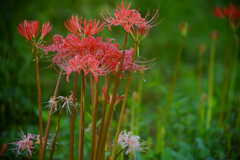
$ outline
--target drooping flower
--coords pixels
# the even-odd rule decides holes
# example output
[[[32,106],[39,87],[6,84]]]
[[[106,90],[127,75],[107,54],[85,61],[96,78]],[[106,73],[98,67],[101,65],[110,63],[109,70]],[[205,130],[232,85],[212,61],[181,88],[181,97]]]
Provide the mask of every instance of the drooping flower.
[[[22,139],[16,142],[12,143],[12,144],[16,145],[16,150],[18,155],[19,154],[23,152],[25,152],[30,156],[31,156],[34,148],[34,142],[36,141],[37,137],[36,135],[29,133],[27,134],[22,136]]]
[[[132,132],[130,132],[122,131],[119,135],[118,140],[118,144],[125,150],[125,154],[129,154],[134,153],[137,151],[142,151],[143,149],[143,145],[140,141],[140,137],[132,134]]]
[[[18,31],[20,34],[21,35],[28,40],[31,41],[32,39],[37,37],[39,29],[39,21],[29,21],[25,20],[20,24],[18,26]]]
[[[90,20],[79,18],[76,16],[71,16],[71,18],[64,22],[65,26],[68,30],[69,31],[76,35],[81,36],[85,35],[86,36],[91,36],[95,35],[103,30],[104,26],[104,24],[97,20]]]

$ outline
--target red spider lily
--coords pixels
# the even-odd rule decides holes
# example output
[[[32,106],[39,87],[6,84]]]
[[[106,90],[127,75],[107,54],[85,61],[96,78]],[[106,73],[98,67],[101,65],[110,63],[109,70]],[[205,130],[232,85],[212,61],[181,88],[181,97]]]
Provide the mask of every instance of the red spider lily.
[[[96,34],[102,31],[104,27],[104,24],[99,21],[95,20],[84,20],[83,23],[83,33],[88,36],[91,36]]]
[[[123,1],[122,1],[121,5],[119,5],[115,11],[114,16],[115,17],[109,17],[105,18],[105,20],[111,27],[111,25],[118,26],[122,26],[126,32],[133,32],[133,30],[140,29],[140,34],[144,34],[148,32],[148,31],[151,27],[150,21],[148,21],[144,18],[141,15],[138,11],[134,9],[130,9],[131,5],[129,3],[126,7],[125,5]]]
[[[81,36],[83,34],[87,36],[91,36],[95,35],[103,30],[104,26],[104,24],[99,21],[95,20],[85,20],[87,19],[81,20],[83,19],[76,17],[78,16],[72,16],[70,19],[65,22],[65,26],[68,30],[74,34]]]
[[[134,49],[131,49],[123,51],[124,57],[122,68],[123,71],[136,71],[143,70],[147,69],[147,68],[141,65],[136,64],[134,61],[135,52]]]
[[[214,15],[220,18],[224,18],[225,17],[224,12],[222,8],[216,7],[214,11]]]
[[[27,39],[27,40],[31,41],[37,38],[38,38],[39,30],[39,23],[40,25],[39,21],[29,21],[25,20],[20,24],[18,26],[18,31],[20,34],[21,35]],[[48,22],[42,25],[42,26],[40,39],[44,39],[47,34],[52,30],[52,27],[50,23]]]
[[[64,24],[68,31],[73,33],[77,35],[77,34],[81,34],[81,29],[82,31],[81,26],[81,19],[80,19],[76,16],[71,16],[71,18],[69,20],[65,21],[65,23]]]
[[[69,60],[69,66],[67,67],[66,68],[67,73],[68,77],[71,73],[72,72],[76,72],[81,73],[79,72],[83,71],[85,76],[91,73],[96,81],[98,81],[98,77],[101,75],[103,75],[107,72],[99,65],[101,65],[99,61],[100,60],[97,60],[95,56],[91,55],[87,55],[82,57],[77,55],[78,56],[76,56]]]
[[[240,9],[236,6],[232,4],[231,3],[228,7],[222,8],[216,7],[214,11],[215,16],[219,17],[220,18],[224,18],[226,17],[231,21],[239,20],[240,18]]]
[[[18,31],[20,34],[21,35],[28,40],[31,41],[32,39],[37,37],[39,26],[39,21],[29,21],[25,20],[20,24],[18,26]]]
[[[109,73],[117,71],[119,65],[123,62],[120,69],[123,71],[134,71],[139,70],[144,68],[134,63],[134,53],[135,53],[133,49],[124,51],[119,51],[119,45],[110,41],[105,41],[100,37],[95,37],[97,38],[91,36],[81,39],[77,36],[71,34],[64,38],[61,36],[55,34],[52,45],[41,47],[46,51],[52,51],[57,53],[53,58],[53,62],[65,71],[67,75],[67,80],[73,71],[79,73],[83,71],[85,75],[92,74],[96,81],[99,76],[105,75]]]
[[[41,39],[44,39],[47,34],[52,30],[52,26],[51,26],[50,22],[46,22],[48,23],[44,23],[42,26]]]

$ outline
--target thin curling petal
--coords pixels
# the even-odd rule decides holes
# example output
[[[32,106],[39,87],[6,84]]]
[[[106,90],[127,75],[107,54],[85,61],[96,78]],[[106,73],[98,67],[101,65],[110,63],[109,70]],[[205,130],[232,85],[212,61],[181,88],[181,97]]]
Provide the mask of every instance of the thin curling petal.
[[[78,18],[78,16],[71,16],[71,18],[64,22],[64,24],[68,31],[73,33],[74,34],[78,35],[81,34],[82,27],[81,26],[81,20],[82,19]]]
[[[52,30],[52,24],[51,26],[50,22],[47,22],[42,25],[41,38],[44,39],[47,34]]]
[[[146,29],[150,29],[150,22],[143,18],[139,12],[140,11],[138,11],[134,9],[130,9],[130,4],[126,5],[125,5],[123,1],[122,1],[121,5],[118,6],[114,13],[114,17],[109,17],[105,18],[105,22],[106,21],[108,25],[118,26],[122,26],[126,32],[133,32],[133,30],[140,29],[138,28],[144,29],[144,32],[140,32],[145,34]]]
[[[87,20],[85,19],[83,23],[83,28],[82,26],[83,30],[83,33],[88,36],[92,36],[95,35],[103,30],[104,26],[104,23],[99,22],[101,21],[95,20]]]

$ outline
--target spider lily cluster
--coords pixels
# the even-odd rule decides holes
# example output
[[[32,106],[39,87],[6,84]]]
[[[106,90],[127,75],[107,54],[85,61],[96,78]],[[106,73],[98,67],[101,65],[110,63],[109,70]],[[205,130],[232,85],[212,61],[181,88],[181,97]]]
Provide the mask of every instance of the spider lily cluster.
[[[86,126],[85,116],[86,108],[89,107],[92,113],[92,119],[91,126],[92,136],[91,143],[92,143],[90,156],[92,160],[117,159],[118,157],[117,150],[124,150],[126,155],[134,154],[137,151],[142,151],[141,143],[139,141],[140,137],[132,135],[132,132],[120,132],[122,129],[122,123],[124,123],[123,115],[126,114],[125,110],[128,94],[133,72],[143,71],[149,68],[145,65],[137,63],[140,43],[154,25],[154,21],[157,16],[157,12],[150,18],[146,17],[142,17],[138,10],[132,9],[130,5],[127,5],[122,2],[114,12],[113,16],[109,15],[103,17],[104,21],[94,20],[89,20],[76,16],[72,16],[64,22],[65,27],[70,33],[66,36],[59,34],[54,35],[50,43],[47,43],[43,40],[52,29],[52,25],[48,22],[42,25],[42,28],[40,32],[38,21],[25,21],[18,26],[18,32],[31,43],[36,60],[36,81],[38,92],[39,130],[40,147],[39,148],[39,159],[42,160],[46,158],[46,147],[51,126],[52,116],[57,113],[60,118],[62,111],[67,110],[70,114],[70,159],[74,159],[74,151],[78,150],[78,159],[83,160],[86,155],[84,155],[85,141],[85,124]],[[46,128],[44,131],[42,115],[41,89],[39,63],[41,51],[47,54],[53,54],[52,63],[56,65],[59,69],[58,77],[53,95],[48,102],[49,111]],[[123,28],[125,35],[123,44],[119,44],[118,41],[111,38],[98,36],[105,28],[110,31],[113,26],[119,26]],[[57,95],[62,80],[62,76],[66,76],[66,80],[69,84],[72,80],[74,84],[71,95],[67,97]],[[76,132],[75,127],[77,113],[79,113],[79,145],[78,149],[74,148],[76,141],[74,134]],[[55,150],[56,138],[58,134],[60,125],[60,119],[57,123],[57,128],[50,152],[50,159],[52,158]],[[31,146],[23,148],[22,141],[20,141],[18,147],[18,151],[27,150],[30,156],[34,148]],[[122,104],[118,110],[122,110],[119,114],[119,119],[114,119],[113,114],[121,102]],[[124,96],[118,93],[122,83],[126,79]],[[117,131],[110,128],[113,120],[118,121]],[[105,154],[108,145],[113,147],[107,150],[111,152],[110,157]],[[91,97],[89,103],[86,94],[88,93],[88,87]],[[131,44],[128,40],[129,34],[132,38]],[[113,134],[112,133],[116,136],[112,138],[108,136]],[[111,144],[106,140],[112,139]],[[100,120],[100,126],[96,125]],[[78,89],[81,91],[78,96]],[[26,138],[24,139],[31,140],[31,138]],[[133,47],[126,48],[131,45]]]

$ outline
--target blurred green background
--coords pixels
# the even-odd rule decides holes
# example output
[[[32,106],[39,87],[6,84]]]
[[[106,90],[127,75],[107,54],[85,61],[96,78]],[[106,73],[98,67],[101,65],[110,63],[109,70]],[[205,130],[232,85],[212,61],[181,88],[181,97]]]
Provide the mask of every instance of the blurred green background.
[[[225,104],[226,93],[233,68],[233,55],[235,51],[235,44],[233,34],[226,20],[216,18],[213,14],[214,6],[225,6],[231,3],[240,4],[239,0],[233,1],[219,0],[131,0],[132,7],[140,10],[143,15],[150,11],[158,9],[159,13],[158,25],[152,29],[150,33],[140,46],[141,57],[145,59],[154,59],[149,70],[144,73],[142,99],[140,104],[135,104],[133,99],[129,101],[129,107],[136,107],[136,119],[137,133],[151,145],[147,151],[138,155],[137,159],[161,160],[189,160],[198,159],[213,160],[240,159],[240,120],[238,116],[240,109],[239,74],[237,74],[236,86],[230,104]],[[1,3],[0,42],[0,144],[16,141],[20,131],[29,132],[36,132],[37,116],[36,96],[33,58],[31,54],[31,48],[17,32],[17,25],[25,19],[35,19],[43,22],[50,21],[53,25],[52,35],[56,33],[67,33],[64,27],[63,22],[72,15],[77,15],[89,18],[98,18],[106,10],[113,10],[120,1],[116,0],[38,0],[9,0]],[[211,34],[215,29],[219,32],[219,38],[216,42],[216,64],[214,68],[214,103],[211,125],[208,130],[205,123],[207,106],[209,57],[211,42]],[[44,59],[42,63],[42,70],[43,102],[46,104],[53,91],[56,78],[55,72],[51,67],[49,60]],[[66,146],[68,146],[68,120],[66,117],[63,122],[56,159],[67,158]],[[178,25],[186,21],[189,25],[188,35],[184,40],[181,36]],[[61,94],[68,94],[71,87],[64,81],[64,86],[61,90]],[[114,39],[120,37],[122,32],[117,30],[112,35]],[[199,46],[206,46],[206,52],[199,54]],[[183,47],[180,64],[178,62],[178,52]],[[5,159],[13,159],[14,155],[9,152]],[[46,121],[47,112],[45,108],[44,116]],[[140,80],[136,76],[135,81]],[[221,115],[225,116],[221,120]]]

